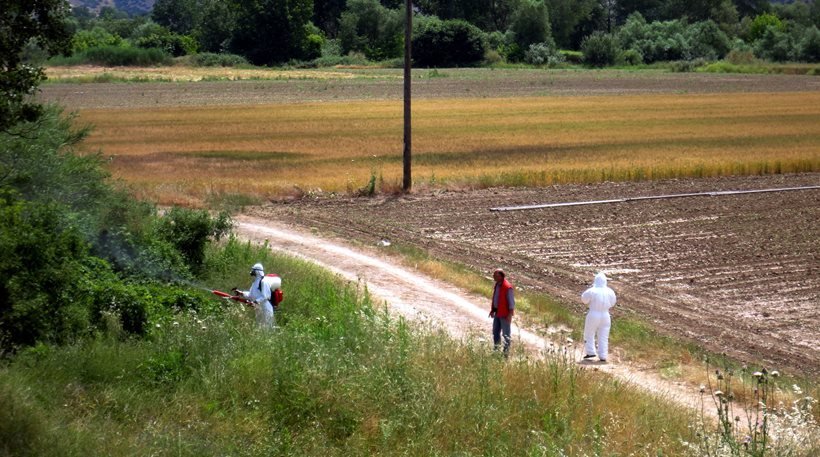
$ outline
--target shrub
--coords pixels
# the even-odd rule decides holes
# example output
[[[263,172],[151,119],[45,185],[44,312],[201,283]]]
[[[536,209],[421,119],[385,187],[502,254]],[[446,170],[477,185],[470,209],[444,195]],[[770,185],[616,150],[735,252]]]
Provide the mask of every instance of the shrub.
[[[161,49],[166,53],[172,56],[177,57],[187,55],[195,54],[197,50],[197,42],[193,37],[186,35],[182,35],[171,33],[155,33],[140,38],[136,40],[136,45],[141,48],[156,48]]]
[[[619,57],[619,60],[625,64],[634,66],[639,65],[643,63],[643,57],[640,51],[633,49],[629,49],[622,52]]]
[[[820,31],[817,26],[812,26],[806,28],[802,38],[797,44],[797,52],[799,56],[799,59],[808,62],[820,62]]]
[[[196,210],[174,207],[158,220],[156,233],[159,238],[174,246],[187,262],[190,271],[196,274],[202,272],[205,256],[205,249],[210,239],[218,240],[228,233],[233,225],[227,213],[223,213],[212,219],[209,213],[204,210]]]
[[[521,55],[510,55],[517,60],[523,59],[525,52],[529,49],[530,45],[545,42],[551,39],[551,27],[548,13],[546,5],[543,0],[522,0],[511,17],[510,30],[513,34],[515,42],[521,51]]]
[[[696,59],[694,60],[687,60],[671,62],[671,70],[674,72],[694,72],[697,68],[705,65],[706,61],[702,59]]]
[[[191,56],[191,63],[196,66],[207,67],[214,67],[218,66],[225,67],[233,67],[249,65],[248,61],[242,56],[234,54],[222,53],[201,53]]]
[[[697,58],[701,58],[709,60],[721,59],[728,53],[731,48],[731,44],[728,37],[718,26],[713,20],[708,20],[690,25],[686,30],[686,38],[689,44],[689,49],[686,56],[690,59]]]
[[[340,26],[338,37],[342,48],[342,53],[361,52],[370,60],[383,60],[400,56],[403,52],[403,25],[402,14],[397,10],[391,10],[381,5],[378,0],[350,0],[347,4],[347,10],[342,14],[339,22]]]
[[[0,249],[4,254],[0,260],[0,277],[4,278],[0,286],[0,348],[7,350],[23,345],[32,345],[37,342],[66,342],[89,326],[88,315],[75,307],[70,289],[84,280],[81,265],[89,250],[79,231],[70,224],[70,215],[61,207],[53,203],[28,202],[14,198],[12,194],[8,193],[0,199]]]
[[[601,67],[614,64],[620,52],[618,40],[614,35],[597,31],[583,39],[581,50],[584,55],[584,64],[595,67]]]
[[[583,53],[579,51],[565,50],[560,50],[559,52],[563,57],[565,61],[574,64],[579,64],[583,63]]]
[[[488,49],[485,53],[484,59],[484,63],[491,66],[502,63],[504,59],[498,51],[494,49]]]
[[[432,20],[426,22],[414,33],[413,42],[413,59],[419,66],[430,67],[467,66],[474,65],[482,60],[485,56],[484,33],[475,26],[463,20],[452,20],[444,21]]]
[[[87,51],[92,48],[107,47],[118,47],[125,46],[125,43],[121,37],[113,34],[101,27],[96,27],[90,30],[81,30],[76,33],[72,39],[72,49],[75,53]]]
[[[525,53],[525,62],[535,65],[546,65],[552,67],[559,65],[565,61],[564,57],[557,49],[554,42],[550,38],[547,42],[532,44]]]
[[[148,66],[165,65],[170,64],[171,60],[170,56],[163,50],[158,48],[144,48],[124,47],[107,46],[91,48],[78,55],[80,60],[87,63],[108,66]]]
[[[778,31],[784,31],[785,27],[783,23],[776,15],[769,13],[764,13],[755,17],[749,28],[749,37],[750,41],[755,41],[763,37],[763,36],[769,28],[773,28]]]
[[[761,37],[754,42],[755,55],[764,59],[779,62],[783,62],[795,59],[795,53],[796,47],[791,35],[783,31],[778,27],[773,25],[766,28]]]

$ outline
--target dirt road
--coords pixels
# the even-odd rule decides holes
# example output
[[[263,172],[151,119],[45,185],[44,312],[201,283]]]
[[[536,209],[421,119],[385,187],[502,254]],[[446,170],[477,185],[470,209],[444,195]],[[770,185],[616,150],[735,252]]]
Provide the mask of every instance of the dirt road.
[[[324,267],[351,282],[362,281],[376,298],[384,300],[393,312],[400,314],[411,321],[429,323],[445,329],[456,339],[477,338],[491,344],[489,340],[491,321],[487,316],[488,308],[486,298],[473,295],[396,264],[373,249],[355,248],[341,239],[316,236],[299,227],[252,217],[238,217],[236,231],[241,237],[260,242],[267,240],[272,249],[308,260]],[[689,408],[700,408],[700,396],[697,387],[668,381],[642,371],[620,360],[614,353],[610,364],[578,363],[583,367],[603,371],[624,382],[628,383]],[[543,354],[545,349],[558,347],[567,348],[566,339],[560,331],[537,333],[530,329],[513,325],[514,345],[526,348],[533,355]],[[580,360],[582,353],[578,342],[567,346],[575,360]],[[424,290],[426,294],[419,294],[418,290]]]

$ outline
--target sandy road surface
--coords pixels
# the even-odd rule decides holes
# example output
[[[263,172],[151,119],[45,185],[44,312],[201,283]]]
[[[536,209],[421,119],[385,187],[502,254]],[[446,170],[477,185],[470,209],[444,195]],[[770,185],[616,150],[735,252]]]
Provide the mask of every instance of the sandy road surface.
[[[267,240],[272,249],[305,259],[324,267],[350,281],[362,281],[376,298],[385,300],[391,310],[413,321],[428,321],[445,329],[456,339],[476,337],[486,339],[490,332],[491,322],[487,315],[486,298],[470,294],[394,263],[376,251],[353,247],[342,240],[316,236],[299,227],[246,216],[237,217],[236,231],[241,237],[260,242]],[[620,380],[690,408],[700,408],[700,395],[694,386],[664,380],[617,360],[617,354],[613,352],[611,364],[579,363],[580,366],[603,371]],[[565,341],[552,341],[530,329],[513,325],[514,345],[521,345],[533,354],[542,354],[549,344],[563,345]],[[577,360],[581,358],[581,346],[575,343],[574,355]],[[426,294],[418,294],[423,289]]]

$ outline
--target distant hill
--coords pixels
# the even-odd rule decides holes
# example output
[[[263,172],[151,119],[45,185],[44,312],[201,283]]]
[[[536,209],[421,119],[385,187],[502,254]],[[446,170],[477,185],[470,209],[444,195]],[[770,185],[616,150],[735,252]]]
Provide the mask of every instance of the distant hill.
[[[126,12],[133,15],[136,14],[143,14],[148,13],[152,10],[155,0],[68,0],[72,7],[77,6],[84,6],[95,12],[99,12],[100,9],[105,6],[114,7],[118,10]]]

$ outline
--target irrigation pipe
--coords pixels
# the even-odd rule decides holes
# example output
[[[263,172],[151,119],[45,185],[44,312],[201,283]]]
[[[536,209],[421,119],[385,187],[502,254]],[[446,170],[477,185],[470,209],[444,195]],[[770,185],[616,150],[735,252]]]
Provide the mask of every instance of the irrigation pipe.
[[[493,212],[528,210],[548,208],[576,206],[619,203],[635,201],[652,200],[692,197],[711,196],[709,197],[744,194],[794,191],[805,190],[820,189],[820,185],[816,186],[809,186],[782,188],[777,188],[750,190],[722,191],[718,191],[691,193],[686,193],[636,197],[631,197],[616,199],[584,201],[541,204],[489,208]]]

